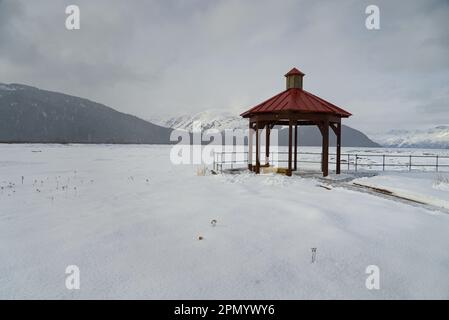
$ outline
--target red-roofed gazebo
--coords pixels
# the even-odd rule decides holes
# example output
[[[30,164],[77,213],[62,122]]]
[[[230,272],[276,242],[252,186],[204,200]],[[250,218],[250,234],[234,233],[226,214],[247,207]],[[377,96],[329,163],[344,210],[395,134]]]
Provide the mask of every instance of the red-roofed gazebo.
[[[260,172],[260,145],[259,130],[266,128],[266,164],[262,166],[269,166],[269,142],[270,130],[276,125],[289,125],[288,167],[286,173],[291,177],[292,171],[297,171],[297,134],[298,126],[303,125],[317,125],[323,137],[322,148],[322,168],[323,176],[328,176],[329,134],[329,128],[330,126],[336,135],[337,139],[336,173],[340,174],[341,136],[341,118],[348,118],[352,114],[304,90],[303,89],[303,78],[305,74],[295,68],[285,74],[286,80],[286,90],[255,106],[240,115],[249,119],[248,168],[258,173]],[[256,162],[254,167],[252,163],[252,137],[255,130],[256,136]],[[292,152],[293,144],[293,126],[294,128],[294,152]]]

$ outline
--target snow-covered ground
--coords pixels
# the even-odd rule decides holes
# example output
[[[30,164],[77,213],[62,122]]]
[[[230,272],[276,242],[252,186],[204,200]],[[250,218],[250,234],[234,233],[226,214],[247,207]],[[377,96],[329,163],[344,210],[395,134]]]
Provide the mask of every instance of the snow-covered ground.
[[[196,166],[175,166],[170,163],[168,146],[52,145],[0,145],[0,298],[191,298],[196,299],[233,298],[288,299],[311,298],[406,298],[449,298],[449,215],[341,187],[323,188],[320,180],[295,176],[239,174],[198,176]],[[443,199],[449,192],[444,178],[436,178],[436,173],[388,173],[370,178],[358,178],[362,182]],[[76,264],[80,269],[80,290],[68,290],[65,286],[65,267]],[[380,290],[368,290],[365,285],[367,265],[377,265],[380,269]],[[311,264],[311,248],[317,248],[316,261]],[[217,220],[216,226],[210,225],[213,219]]]

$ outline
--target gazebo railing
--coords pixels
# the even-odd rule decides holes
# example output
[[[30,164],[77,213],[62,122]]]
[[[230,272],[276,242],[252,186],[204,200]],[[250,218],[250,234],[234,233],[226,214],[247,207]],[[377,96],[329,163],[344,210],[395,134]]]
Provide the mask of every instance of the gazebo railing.
[[[350,171],[361,171],[365,170],[384,171],[410,171],[415,170],[424,171],[449,172],[449,156],[435,155],[414,155],[394,154],[354,153],[342,153],[340,162],[341,166],[341,170]],[[214,170],[222,172],[225,169],[235,169],[247,167],[248,161],[248,152],[225,151],[214,153],[214,161],[213,166]],[[297,156],[298,169],[304,168],[309,169],[320,169],[321,159],[321,152],[298,152]],[[277,152],[270,152],[269,163],[279,167],[288,165],[288,151],[279,151]],[[331,171],[336,163],[336,153],[329,153],[329,162]],[[265,164],[264,157],[265,153],[262,151],[261,165]],[[255,153],[253,153],[253,165],[255,165]]]

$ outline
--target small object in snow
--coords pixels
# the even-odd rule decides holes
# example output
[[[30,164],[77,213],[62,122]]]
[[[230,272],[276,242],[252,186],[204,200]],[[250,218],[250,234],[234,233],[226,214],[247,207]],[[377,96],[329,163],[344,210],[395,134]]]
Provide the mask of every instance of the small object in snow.
[[[198,167],[197,170],[197,176],[205,176],[206,174],[206,167],[204,166],[200,166],[202,167]]]
[[[332,190],[332,188],[328,186],[322,185],[318,185],[318,186],[328,190]]]
[[[213,175],[217,175],[218,173],[214,170],[210,170],[211,174]]]
[[[203,236],[198,236],[198,240],[203,240],[204,239]]]
[[[312,254],[312,263],[314,263],[316,259],[316,254],[317,248],[311,248]]]
[[[211,224],[214,228],[216,225],[217,221],[218,220],[214,219],[212,221],[211,219]]]

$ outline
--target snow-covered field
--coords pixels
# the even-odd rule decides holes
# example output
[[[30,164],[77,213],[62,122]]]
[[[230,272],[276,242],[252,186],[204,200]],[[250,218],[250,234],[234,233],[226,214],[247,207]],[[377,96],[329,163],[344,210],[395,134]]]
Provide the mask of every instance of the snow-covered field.
[[[0,298],[172,298],[212,299],[217,298],[293,299],[308,298],[394,298],[449,298],[449,215],[443,211],[431,210],[340,187],[322,188],[320,180],[295,176],[239,174],[198,176],[196,166],[175,166],[169,161],[169,146],[51,145],[0,145]],[[385,173],[371,178],[358,178],[358,182],[443,201],[449,199],[446,173]],[[67,265],[77,265],[80,269],[80,290],[68,290],[65,286]],[[368,290],[365,285],[367,265],[377,265],[380,269],[380,290]],[[311,264],[311,248],[316,248],[316,261]],[[214,218],[217,222],[215,226],[210,225]]]

